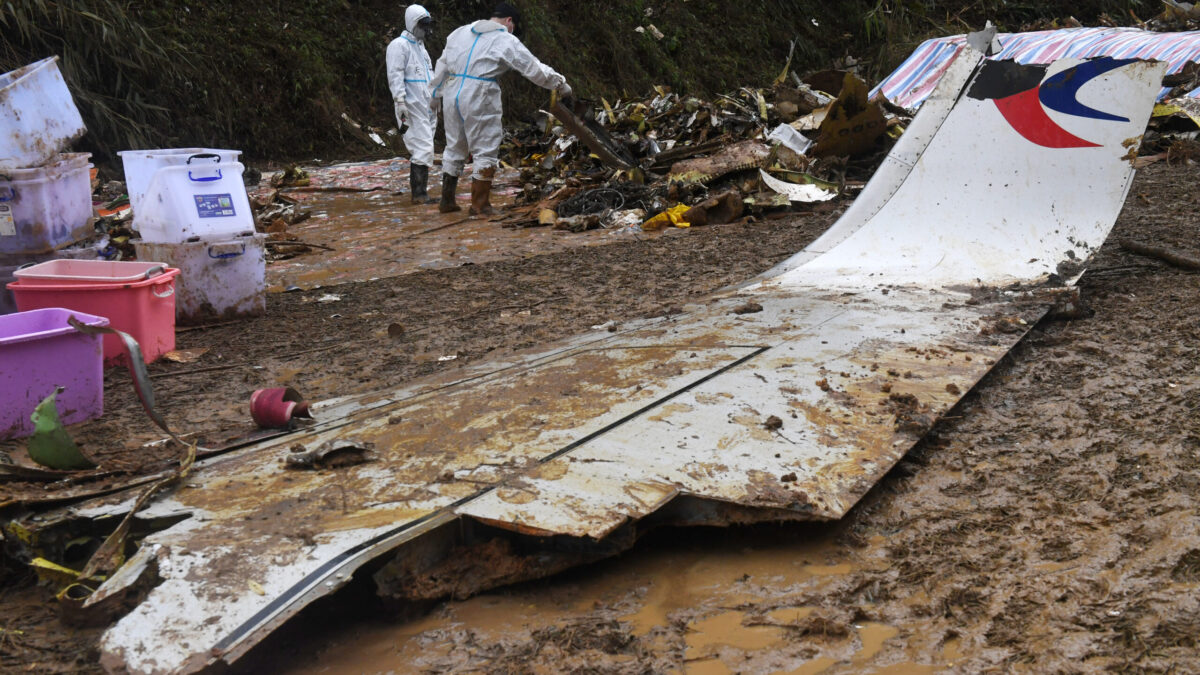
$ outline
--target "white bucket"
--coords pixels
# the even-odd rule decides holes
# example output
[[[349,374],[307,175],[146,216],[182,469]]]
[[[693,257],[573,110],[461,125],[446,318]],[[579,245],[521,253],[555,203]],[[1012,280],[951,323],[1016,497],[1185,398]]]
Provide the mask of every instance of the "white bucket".
[[[0,137],[0,170],[41,166],[66,149],[86,132],[86,128],[57,65],[58,56],[47,58],[0,76],[0,127],[4,130]]]
[[[243,165],[236,162],[219,162],[162,167],[155,172],[140,208],[134,207],[133,228],[139,232],[143,241],[157,243],[182,243],[195,238],[212,241],[255,233],[254,218],[242,179]]]
[[[0,170],[0,255],[7,256],[44,254],[90,236],[92,212],[89,153],[69,153],[60,155],[48,164],[36,168]]]
[[[138,240],[133,241],[138,259],[157,261],[182,271],[176,282],[176,325],[193,325],[262,315],[266,312],[265,293],[265,233],[226,239],[177,243],[157,243]]]
[[[175,149],[151,149],[122,151],[118,153],[121,158],[124,169],[126,189],[136,219],[142,204],[155,173],[163,167],[193,164],[231,163],[238,161],[241,151],[235,150],[200,148],[177,148]]]

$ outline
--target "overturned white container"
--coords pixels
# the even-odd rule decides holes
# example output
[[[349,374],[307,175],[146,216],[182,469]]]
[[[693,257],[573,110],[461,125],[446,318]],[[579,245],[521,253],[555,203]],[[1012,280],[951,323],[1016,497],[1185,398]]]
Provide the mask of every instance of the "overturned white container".
[[[217,161],[162,167],[155,172],[140,206],[134,206],[133,227],[140,233],[142,241],[156,243],[182,243],[194,240],[216,241],[255,232],[254,219],[242,178],[243,167],[242,163]]]
[[[136,219],[139,215],[145,195],[157,170],[167,167],[195,164],[199,169],[205,164],[238,162],[241,152],[237,150],[200,148],[175,148],[171,149],[149,149],[124,151],[117,153],[121,158],[124,170],[126,189]]]
[[[58,57],[54,55],[0,76],[0,149],[0,170],[41,166],[66,149],[87,131],[57,64]]]
[[[89,153],[67,153],[58,156],[44,165],[32,168],[0,170],[0,256],[23,256],[49,253],[87,237],[92,233],[92,212]]]
[[[138,240],[133,241],[138,259],[157,261],[181,270],[176,285],[176,325],[193,325],[261,315],[265,314],[265,234],[254,234],[215,240],[167,243]]]

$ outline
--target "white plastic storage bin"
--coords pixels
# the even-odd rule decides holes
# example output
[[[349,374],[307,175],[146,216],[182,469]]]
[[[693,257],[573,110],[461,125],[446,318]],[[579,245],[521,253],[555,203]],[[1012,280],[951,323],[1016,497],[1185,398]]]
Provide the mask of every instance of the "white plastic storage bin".
[[[4,130],[0,137],[0,172],[6,169],[42,166],[85,134],[86,129],[57,64],[58,57],[54,55],[0,76],[0,129]]]
[[[45,254],[91,235],[92,210],[89,153],[69,153],[59,155],[51,162],[42,167],[0,170],[0,256]]]
[[[255,234],[219,240],[172,243],[159,243],[137,240],[133,241],[138,259],[157,261],[181,270],[176,287],[176,324],[193,325],[265,314],[265,245],[267,234]]]
[[[243,165],[235,161],[164,167],[155,172],[139,212],[135,206],[133,226],[140,234],[142,241],[156,243],[183,243],[195,238],[212,242],[255,232],[254,219],[242,178]]]
[[[118,153],[122,160],[124,170],[126,189],[136,219],[154,174],[163,167],[194,164],[231,163],[239,161],[241,151],[235,150],[200,148],[178,148],[174,149],[152,149],[123,151]]]

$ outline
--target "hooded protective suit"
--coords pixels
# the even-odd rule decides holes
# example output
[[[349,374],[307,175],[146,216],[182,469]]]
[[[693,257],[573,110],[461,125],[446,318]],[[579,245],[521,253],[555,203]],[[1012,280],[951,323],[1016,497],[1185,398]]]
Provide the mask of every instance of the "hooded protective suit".
[[[388,84],[394,100],[397,121],[402,130],[407,123],[408,128],[403,137],[405,144],[411,155],[411,163],[429,167],[433,165],[436,115],[431,99],[429,83],[432,67],[432,63],[423,41],[427,37],[417,23],[431,15],[421,5],[410,5],[405,12],[406,30],[387,46],[386,59]]]
[[[452,176],[459,176],[469,152],[473,157],[474,179],[490,181],[498,162],[498,150],[503,135],[501,90],[496,78],[510,70],[515,70],[535,84],[548,89],[566,90],[565,77],[541,62],[504,26],[491,20],[481,20],[458,28],[449,35],[444,51],[438,61],[430,84],[435,98],[441,98],[446,141],[443,157],[443,173]]]

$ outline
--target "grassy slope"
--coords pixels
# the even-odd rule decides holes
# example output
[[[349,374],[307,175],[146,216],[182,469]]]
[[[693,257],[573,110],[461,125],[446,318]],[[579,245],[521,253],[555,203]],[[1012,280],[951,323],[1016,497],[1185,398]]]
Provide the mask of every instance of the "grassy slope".
[[[363,151],[339,122],[342,112],[371,125],[390,126],[391,108],[383,67],[384,47],[401,29],[404,4],[385,0],[257,0],[253,2],[192,2],[181,0],[139,3],[116,0],[32,0],[0,8],[0,28],[16,36],[0,47],[0,68],[7,69],[58,52],[92,133],[85,142],[103,159],[111,152],[132,147],[200,146],[241,148],[251,158],[338,157]],[[973,3],[783,0],[631,0],[600,2],[518,1],[526,15],[526,42],[533,52],[566,75],[580,95],[590,98],[643,95],[658,83],[699,96],[767,83],[782,69],[791,39],[797,40],[795,66],[799,71],[829,67],[843,55],[869,59],[877,74],[892,68],[921,38],[978,27],[988,15],[1009,30],[1042,16],[1070,13],[1087,23],[1105,9],[1127,23],[1129,6],[1148,14],[1138,1],[1082,0],[1066,8],[1053,3],[1019,3],[990,0]],[[489,13],[491,0],[435,1],[425,3],[438,22],[430,50],[435,60],[446,35],[456,26]],[[512,74],[504,83],[508,118],[523,119],[545,102],[545,93]],[[653,23],[665,36],[660,40],[633,29]]]

